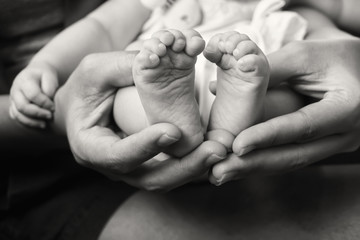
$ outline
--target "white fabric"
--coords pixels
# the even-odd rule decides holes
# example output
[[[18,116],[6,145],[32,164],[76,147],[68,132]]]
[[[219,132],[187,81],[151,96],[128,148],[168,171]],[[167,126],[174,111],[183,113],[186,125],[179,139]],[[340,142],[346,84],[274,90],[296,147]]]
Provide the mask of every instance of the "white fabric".
[[[141,0],[141,2],[143,5],[144,6],[151,10],[153,10],[159,7],[161,7],[165,6],[167,1],[165,0]]]

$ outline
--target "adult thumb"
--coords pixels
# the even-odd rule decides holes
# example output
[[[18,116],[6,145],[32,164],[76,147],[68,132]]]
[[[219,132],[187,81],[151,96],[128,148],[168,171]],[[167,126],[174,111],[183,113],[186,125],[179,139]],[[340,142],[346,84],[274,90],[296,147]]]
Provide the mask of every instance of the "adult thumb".
[[[269,84],[269,88],[274,87],[278,85],[282,82],[287,80],[293,77],[297,76],[299,69],[299,60],[298,55],[302,53],[298,53],[296,46],[297,42],[296,44],[289,44],[280,49],[276,51],[271,53],[267,56],[271,71]]]

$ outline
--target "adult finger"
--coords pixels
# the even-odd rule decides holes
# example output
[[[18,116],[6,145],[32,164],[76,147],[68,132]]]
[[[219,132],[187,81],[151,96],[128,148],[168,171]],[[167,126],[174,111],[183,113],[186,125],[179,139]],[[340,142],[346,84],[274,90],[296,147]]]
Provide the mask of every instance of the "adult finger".
[[[215,165],[210,176],[210,181],[216,185],[220,185],[231,180],[233,180],[255,175],[269,175],[281,173],[297,169],[326,158],[335,154],[342,152],[354,151],[359,147],[360,142],[357,138],[356,134],[342,134],[338,135],[334,135],[307,143],[292,144],[264,149],[257,150],[243,156],[238,157],[234,154],[230,155],[227,159]]]
[[[308,105],[293,113],[274,118],[246,129],[237,136],[233,144],[233,149],[234,153],[240,156],[245,154],[254,149],[260,148],[264,148],[277,145],[295,142],[307,141],[336,133],[341,133],[351,128],[356,120],[353,109],[349,104],[348,101],[343,101],[341,96],[336,93],[329,94],[326,98],[318,102]]]
[[[108,128],[96,126],[90,129],[82,130],[85,132],[73,133],[83,138],[77,141],[81,146],[76,146],[78,149],[74,149],[76,158],[80,164],[97,169],[99,168],[117,174],[122,174],[127,173],[137,167],[142,163],[158,154],[165,147],[179,140],[181,136],[180,130],[176,127],[167,123],[159,123],[151,126],[139,132],[122,139],[116,134]],[[68,138],[72,140],[78,136],[74,136],[73,138]],[[79,148],[84,150],[79,153]]]
[[[269,83],[269,88],[279,85],[280,83],[289,79],[290,78],[296,77],[307,73],[303,67],[300,63],[308,63],[306,59],[307,55],[307,48],[301,44],[297,42],[293,42],[274,52],[267,55],[271,71]]]
[[[74,72],[71,77],[76,79],[83,80],[87,86],[91,86],[92,90],[102,91],[117,88],[133,85],[132,69],[132,65],[134,57],[136,56],[137,52],[111,52],[109,53],[101,53],[93,54],[89,55],[82,60],[78,68]],[[78,86],[83,87],[83,84]]]
[[[150,161],[145,163],[134,171],[121,177],[122,180],[132,185],[146,190],[155,191],[167,191],[187,183],[207,172],[212,165],[226,158],[226,148],[219,143],[211,141],[208,141],[203,143],[191,153],[181,159],[170,158],[164,161]]]

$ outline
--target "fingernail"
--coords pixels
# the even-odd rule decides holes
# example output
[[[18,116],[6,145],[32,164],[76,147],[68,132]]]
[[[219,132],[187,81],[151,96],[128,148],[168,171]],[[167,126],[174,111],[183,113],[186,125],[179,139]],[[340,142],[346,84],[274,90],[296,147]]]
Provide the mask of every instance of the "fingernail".
[[[168,146],[178,141],[180,139],[172,137],[166,134],[162,135],[159,139],[157,143],[159,145],[157,146],[164,147]]]
[[[225,156],[220,156],[216,154],[213,154],[209,156],[206,162],[207,162],[208,165],[212,165],[226,158],[226,154]]]
[[[235,153],[237,156],[241,156],[246,154],[255,149],[255,146],[246,146],[248,147],[244,147],[239,150]]]
[[[220,177],[221,178],[216,180],[216,184],[214,185],[219,186],[231,180],[233,180],[231,179],[235,176],[234,175],[233,173],[226,173],[224,174]]]

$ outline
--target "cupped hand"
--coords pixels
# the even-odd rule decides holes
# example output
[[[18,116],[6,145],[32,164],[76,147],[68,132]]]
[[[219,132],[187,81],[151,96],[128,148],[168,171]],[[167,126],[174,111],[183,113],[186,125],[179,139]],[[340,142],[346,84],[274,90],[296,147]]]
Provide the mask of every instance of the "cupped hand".
[[[59,85],[56,70],[51,66],[47,64],[38,64],[30,63],[27,67],[18,74],[14,80],[10,91],[11,103],[9,111],[11,118],[17,120],[21,123],[27,126],[41,128],[45,128],[46,126],[47,120],[52,119],[54,108],[53,98]]]
[[[180,159],[170,159],[161,163],[151,159],[165,148],[181,138],[181,131],[173,125],[166,123],[155,124],[137,133],[122,139],[117,132],[117,128],[113,122],[112,112],[115,95],[118,88],[129,86],[133,84],[132,73],[132,63],[136,53],[124,52],[116,52],[90,55],[84,59],[56,95],[56,114],[63,116],[64,122],[64,130],[66,130],[71,148],[76,161],[80,164],[100,172],[114,180],[122,180],[136,187],[149,190],[168,190],[190,181],[207,171],[211,165],[226,157],[226,150],[221,144],[214,142],[205,142],[187,156]]]
[[[236,179],[242,178],[252,175],[264,175],[284,172],[302,167],[338,153],[355,151],[360,145],[360,69],[358,65],[360,61],[360,40],[356,38],[342,38],[344,39],[295,42],[268,56],[272,71],[270,86],[275,86],[285,81],[296,91],[312,99],[312,103],[293,113],[274,118],[246,129],[237,136],[233,143],[233,153],[225,160],[215,165],[210,176],[210,181],[217,185]]]

